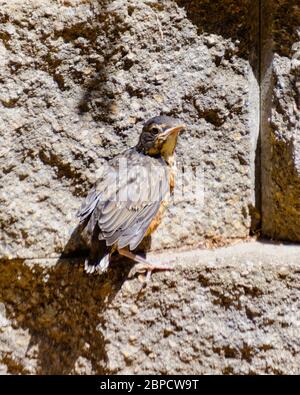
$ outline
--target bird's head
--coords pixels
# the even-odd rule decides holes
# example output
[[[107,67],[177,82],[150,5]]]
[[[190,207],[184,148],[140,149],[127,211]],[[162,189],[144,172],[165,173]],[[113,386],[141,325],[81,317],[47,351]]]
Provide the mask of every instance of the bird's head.
[[[182,122],[177,119],[171,117],[165,116],[159,116],[151,119],[147,121],[144,125],[137,147],[138,150],[150,156],[154,156],[161,155],[167,162],[171,156],[172,157],[176,146],[178,134],[181,131],[186,127]]]

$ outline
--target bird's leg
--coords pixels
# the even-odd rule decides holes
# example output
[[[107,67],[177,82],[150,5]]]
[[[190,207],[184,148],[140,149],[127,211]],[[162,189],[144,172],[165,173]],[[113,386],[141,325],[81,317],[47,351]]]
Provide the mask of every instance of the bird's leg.
[[[154,270],[174,270],[173,266],[168,266],[164,264],[158,264],[160,263],[155,264],[148,261],[139,255],[135,254],[124,248],[120,249],[118,249],[119,254],[137,262],[139,263],[134,268],[134,275],[137,271],[138,273],[147,272],[146,278],[146,282],[148,282],[150,278],[151,274]]]

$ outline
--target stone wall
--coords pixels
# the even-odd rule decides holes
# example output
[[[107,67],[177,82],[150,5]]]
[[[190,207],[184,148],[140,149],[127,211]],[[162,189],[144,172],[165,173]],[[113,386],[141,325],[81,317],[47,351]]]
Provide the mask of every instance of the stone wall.
[[[300,241],[300,142],[299,138],[300,80],[300,7],[296,1],[208,0],[141,0],[0,0],[0,226],[0,367],[2,373],[178,373],[298,373],[297,267],[299,249],[283,251],[278,259],[271,249],[243,244],[236,250],[196,253],[195,247],[212,247],[248,239],[253,233],[277,239]],[[80,242],[71,235],[76,223],[75,214],[106,159],[136,143],[144,120],[161,113],[179,117],[189,126],[178,142],[178,170],[201,169],[202,195],[178,199],[170,205],[164,221],[152,239],[152,250],[173,249],[171,253],[159,258],[177,262],[177,272],[154,275],[154,283],[141,295],[139,279],[127,280],[131,263],[119,260],[103,278],[83,274]],[[191,253],[177,253],[177,246],[193,249]]]

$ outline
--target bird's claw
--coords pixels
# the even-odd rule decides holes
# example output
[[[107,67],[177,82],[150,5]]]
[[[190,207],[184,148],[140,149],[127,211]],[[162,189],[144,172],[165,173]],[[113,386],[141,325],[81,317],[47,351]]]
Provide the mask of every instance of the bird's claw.
[[[139,263],[134,266],[130,273],[129,277],[133,277],[137,274],[139,274],[146,273],[146,277],[145,279],[144,286],[146,286],[150,281],[153,271],[165,271],[174,270],[174,267],[162,264]]]

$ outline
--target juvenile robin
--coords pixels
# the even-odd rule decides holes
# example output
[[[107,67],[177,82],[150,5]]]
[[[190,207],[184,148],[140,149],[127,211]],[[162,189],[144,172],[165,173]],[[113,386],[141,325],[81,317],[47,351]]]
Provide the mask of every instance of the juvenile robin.
[[[179,132],[183,130],[185,126],[179,120],[165,116],[158,116],[147,121],[144,125],[137,145],[125,151],[108,162],[108,167],[98,180],[82,205],[77,215],[80,220],[80,226],[88,236],[90,245],[90,253],[85,262],[86,273],[103,272],[108,268],[112,254],[116,252],[137,262],[136,271],[147,271],[147,281],[153,270],[170,270],[171,268],[163,264],[153,264],[134,252],[143,239],[151,234],[157,228],[160,223],[167,204],[168,198],[174,187],[174,172],[175,168],[174,153]]]

